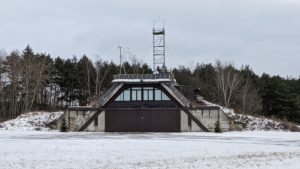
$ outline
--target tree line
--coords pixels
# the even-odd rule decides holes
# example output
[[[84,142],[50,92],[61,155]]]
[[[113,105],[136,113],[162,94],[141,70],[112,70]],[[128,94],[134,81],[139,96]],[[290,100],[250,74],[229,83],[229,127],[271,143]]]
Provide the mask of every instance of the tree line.
[[[3,50],[0,51],[0,117],[5,118],[12,118],[18,116],[19,114],[33,110],[50,109],[52,110],[62,108],[68,105],[84,105],[91,104],[97,100],[110,86],[114,74],[123,73],[147,74],[152,72],[151,67],[134,57],[130,58],[130,60],[123,63],[122,67],[116,64],[112,61],[108,61],[98,58],[94,61],[90,60],[88,56],[84,55],[79,58],[75,57],[66,59],[59,57],[54,58],[45,53],[35,53],[29,45],[21,52],[17,51],[13,51],[8,54]],[[224,63],[217,61],[213,64],[199,64],[194,68],[179,66],[173,70],[169,70],[174,76],[178,83],[183,87],[187,87],[200,88],[201,95],[207,100],[221,105],[227,107],[234,108],[238,113],[260,115],[285,119],[300,123],[300,78],[286,78],[264,74],[260,76],[256,75],[249,66],[243,66],[239,69],[228,63]]]
[[[199,64],[193,69],[184,66],[180,66],[172,71],[178,83],[187,86],[199,86],[201,94],[206,100],[216,103],[226,107],[232,108],[239,113],[260,116],[272,117],[283,120],[287,120],[300,123],[300,78],[285,78],[278,76],[272,76],[265,73],[260,76],[254,73],[254,71],[248,66],[243,66],[239,69],[235,68],[232,64],[216,61],[216,64]]]
[[[75,57],[66,59],[60,57],[52,58],[49,54],[41,53],[34,53],[30,46],[28,46],[22,52],[12,51],[9,55],[2,49],[0,53],[0,117],[11,118],[18,116],[19,114],[33,110],[48,109],[60,109],[69,105],[86,105],[96,101],[98,97],[110,87],[113,76],[113,74],[118,74],[121,68],[111,61],[106,61],[99,58],[94,62],[93,62],[85,55],[79,58]],[[136,58],[132,58],[131,63],[127,62],[124,63],[121,69],[122,73],[152,73],[152,71],[147,64],[143,64]]]

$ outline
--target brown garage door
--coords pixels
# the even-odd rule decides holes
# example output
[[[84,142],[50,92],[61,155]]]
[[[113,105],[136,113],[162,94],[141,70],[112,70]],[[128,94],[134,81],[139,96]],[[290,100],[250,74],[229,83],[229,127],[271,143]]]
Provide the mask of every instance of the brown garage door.
[[[176,132],[180,131],[180,115],[179,110],[154,110],[156,111],[150,110],[139,110],[129,111],[106,111],[105,116],[105,130],[109,132]]]

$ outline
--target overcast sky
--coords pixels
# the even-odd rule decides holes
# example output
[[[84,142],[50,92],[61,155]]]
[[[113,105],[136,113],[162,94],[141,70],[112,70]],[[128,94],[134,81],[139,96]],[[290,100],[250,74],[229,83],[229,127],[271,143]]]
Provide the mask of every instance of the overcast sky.
[[[14,49],[23,50],[28,43],[37,52],[43,52],[50,53],[53,57],[60,56],[66,58],[74,55],[81,56],[86,53],[91,59],[98,55],[103,59],[118,61],[118,44],[119,44],[152,66],[152,32],[153,20],[164,17],[166,21],[166,38],[167,50],[166,63],[168,67],[174,67],[178,65],[195,66],[197,62],[202,63],[214,62],[218,59],[234,63],[234,66],[249,65],[259,74],[265,72],[273,75],[290,76],[296,77],[300,76],[300,0],[221,0],[217,1],[185,0],[180,1],[170,0],[109,0],[105,1],[95,0],[0,0],[0,48],[4,48],[8,52]]]

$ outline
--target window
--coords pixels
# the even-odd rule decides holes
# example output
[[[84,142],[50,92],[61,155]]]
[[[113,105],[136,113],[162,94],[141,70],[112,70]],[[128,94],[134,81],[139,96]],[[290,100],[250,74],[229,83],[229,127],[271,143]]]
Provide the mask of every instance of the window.
[[[116,99],[116,101],[124,101],[124,93],[122,92]]]
[[[143,99],[144,101],[148,101],[149,99],[149,91],[144,89],[143,92]]]
[[[139,101],[143,100],[142,99],[142,90],[141,89],[136,91],[137,92],[137,96],[136,100]]]
[[[168,96],[163,92],[162,93],[162,100],[170,100]]]
[[[152,101],[153,99],[153,87],[144,87],[143,89],[143,93],[144,95],[143,100],[148,101]]]
[[[130,101],[130,89],[128,89],[124,91],[124,99],[122,100],[126,101]]]
[[[134,102],[137,98],[137,91],[136,90],[132,90],[131,97]]]
[[[151,90],[149,90],[148,95],[150,96],[148,97],[150,101],[153,101],[154,100],[153,89]]]
[[[155,89],[155,93],[154,91],[155,97],[155,101],[160,101],[162,96],[162,94],[161,90],[160,90],[156,88]]]
[[[140,87],[133,87],[131,90],[131,95],[132,101],[141,101],[142,99],[142,88]]]
[[[140,101],[142,100],[147,101],[151,101],[156,100],[154,101],[170,100],[169,98],[164,92],[157,88],[149,87],[133,87],[125,90],[117,97],[115,101]]]
[[[154,91],[156,92],[154,92],[155,96],[155,101],[160,101],[163,100],[161,101],[170,100],[168,96],[162,91],[156,88],[155,89]]]

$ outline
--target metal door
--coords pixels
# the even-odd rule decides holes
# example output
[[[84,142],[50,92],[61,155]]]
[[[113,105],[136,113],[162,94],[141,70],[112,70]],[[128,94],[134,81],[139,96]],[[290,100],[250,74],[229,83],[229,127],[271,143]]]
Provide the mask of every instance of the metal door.
[[[105,116],[105,131],[110,132],[176,132],[180,131],[180,110],[157,110],[130,110],[122,111],[118,110],[116,111],[114,110],[106,111]]]

